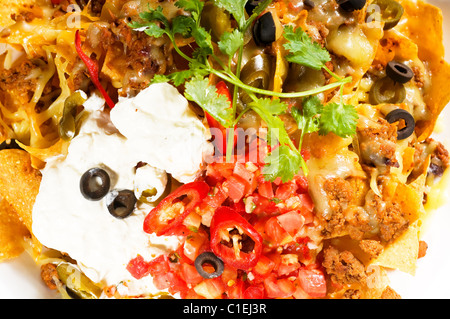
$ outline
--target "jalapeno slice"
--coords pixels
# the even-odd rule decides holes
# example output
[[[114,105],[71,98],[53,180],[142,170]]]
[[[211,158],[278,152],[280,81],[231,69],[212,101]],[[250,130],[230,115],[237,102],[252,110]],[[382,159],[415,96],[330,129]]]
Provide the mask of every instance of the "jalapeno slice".
[[[72,94],[65,100],[64,105],[63,114],[60,120],[59,125],[59,131],[60,137],[64,140],[69,141],[75,136],[76,132],[76,123],[75,119],[77,111],[77,107],[83,104],[86,100],[81,94],[80,92],[76,92]]]
[[[368,13],[368,18],[369,16],[373,17],[375,14],[375,20],[379,19],[379,21],[384,22],[384,30],[390,29],[396,26],[400,20],[404,12],[404,9],[400,3],[396,1],[392,0],[376,0],[371,3],[372,8],[377,8],[374,13]]]
[[[369,99],[371,104],[376,105],[385,103],[396,104],[403,102],[406,96],[406,92],[405,88],[403,84],[395,81],[388,77],[384,77],[377,80],[372,86],[369,93]]]

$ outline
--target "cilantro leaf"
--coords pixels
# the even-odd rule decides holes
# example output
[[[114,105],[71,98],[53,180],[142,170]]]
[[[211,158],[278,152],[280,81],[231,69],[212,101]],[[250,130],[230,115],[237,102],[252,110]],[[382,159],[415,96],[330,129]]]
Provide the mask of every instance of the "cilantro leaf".
[[[245,5],[247,2],[247,0],[214,0],[214,4],[220,8],[222,8],[226,10],[231,14],[232,14],[235,19],[237,21],[240,31],[241,29],[242,31],[246,24],[245,15]]]
[[[204,6],[203,2],[199,0],[179,0],[174,4],[179,8],[181,8],[191,13],[191,14],[195,21],[199,21],[200,16]]]
[[[350,136],[352,136],[355,132],[358,118],[358,114],[354,106],[350,105],[340,104],[333,102],[327,105],[324,109],[322,114],[320,118],[320,127],[319,134],[324,135],[329,134],[327,133],[332,132],[339,136],[344,138]]]
[[[279,98],[274,99],[266,98],[261,98],[251,103],[251,106],[255,107],[255,106],[260,108],[266,112],[272,115],[279,115],[283,113],[287,110],[287,104],[283,102],[281,102]]]
[[[299,27],[294,31],[292,26],[286,26],[284,29],[284,37],[289,42],[283,44],[284,48],[290,52],[286,57],[287,61],[299,64],[318,70],[324,67],[326,62],[330,61],[330,56],[328,51],[320,46],[317,42],[312,41],[311,37]]]
[[[315,132],[319,130],[319,117],[323,110],[323,107],[318,97],[316,96],[310,96],[310,97],[303,99],[302,110],[298,108],[291,108],[291,114],[296,122],[298,127],[302,132],[301,139],[299,142],[299,147],[301,147],[303,136],[306,133],[310,133]]]
[[[160,6],[158,6],[157,9],[150,9],[149,11],[141,12],[139,15],[141,19],[149,21],[160,21],[165,27],[169,27],[169,22],[163,12],[163,8]]]
[[[218,43],[218,46],[221,52],[231,57],[235,54],[243,43],[244,42],[243,35],[239,30],[236,29],[232,31],[234,32],[225,32],[221,35],[220,40]]]
[[[275,149],[264,159],[265,165],[262,170],[262,172],[267,180],[274,181],[277,177],[281,177],[282,182],[286,182],[292,180],[295,174],[297,174],[302,164],[303,159],[300,154],[286,145],[282,145]]]
[[[203,110],[209,113],[212,117],[218,121],[225,127],[232,127],[234,118],[233,112],[228,99],[225,95],[217,93],[215,86],[210,85],[208,79],[195,76],[190,81],[185,84],[185,96],[188,100],[196,102]]]

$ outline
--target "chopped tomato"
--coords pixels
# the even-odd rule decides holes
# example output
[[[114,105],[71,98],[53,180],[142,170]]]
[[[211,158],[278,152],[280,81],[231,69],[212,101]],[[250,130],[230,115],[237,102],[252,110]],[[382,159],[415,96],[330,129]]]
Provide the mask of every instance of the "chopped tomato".
[[[260,182],[258,186],[258,194],[266,198],[271,199],[274,197],[274,191],[273,193],[272,183],[267,181],[262,181],[264,182]]]
[[[242,297],[245,299],[263,299],[264,297],[264,288],[265,287],[257,285],[259,286],[251,286],[246,289],[245,290]]]
[[[279,245],[288,241],[291,236],[282,228],[278,221],[278,218],[275,216],[267,220],[266,224],[265,225],[265,233],[271,238],[274,243],[274,244]]]
[[[326,288],[326,282],[324,273],[318,269],[309,269],[303,266],[298,273],[298,277],[300,285],[304,292],[312,298],[316,298],[325,297],[327,289]]]
[[[280,185],[277,189],[274,196],[280,200],[285,200],[295,195],[296,192],[298,188],[297,184],[296,184],[292,182],[287,182],[289,183],[284,183]]]
[[[304,217],[295,211],[292,211],[279,215],[276,217],[278,222],[283,229],[290,235],[294,237],[299,230],[303,227],[305,219]]]
[[[277,279],[275,275],[273,274],[264,280],[264,285],[266,293],[269,298],[286,298],[291,297],[294,293],[296,289],[294,284],[290,280],[285,278]]]
[[[184,255],[192,261],[195,261],[198,255],[208,248],[209,244],[208,238],[208,234],[200,229],[195,232],[191,232],[186,238],[183,251]]]
[[[208,299],[215,299],[220,298],[225,291],[225,286],[222,281],[219,277],[218,277],[211,279],[207,279],[203,281],[194,287],[194,291],[199,295],[204,297]]]
[[[195,266],[187,264],[188,263],[182,263],[180,267],[180,269],[182,277],[187,284],[190,285],[194,286],[200,283],[203,279],[203,278],[198,272]]]
[[[229,177],[228,177],[226,181],[223,183],[223,188],[227,195],[235,202],[239,202],[243,197],[248,186],[248,183],[238,176],[234,175],[233,175]]]
[[[258,262],[252,270],[252,272],[257,278],[261,278],[262,279],[267,277],[273,270],[275,266],[275,262],[273,261],[269,258],[264,255],[262,255],[258,261]]]

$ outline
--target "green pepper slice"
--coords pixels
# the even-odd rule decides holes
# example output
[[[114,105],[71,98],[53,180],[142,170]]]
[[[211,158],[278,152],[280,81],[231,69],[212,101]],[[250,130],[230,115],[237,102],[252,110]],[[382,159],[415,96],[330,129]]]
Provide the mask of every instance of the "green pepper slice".
[[[388,77],[384,77],[377,80],[372,86],[369,93],[369,99],[371,104],[375,105],[387,103],[392,104],[397,104],[403,102],[406,96],[406,90],[403,84],[398,82],[394,81]]]
[[[374,0],[368,8],[368,14],[366,20],[370,19],[371,21],[375,20],[384,22],[384,30],[390,29],[396,26],[400,20],[404,12],[404,9],[400,3],[396,1],[392,0]]]
[[[250,59],[244,66],[241,71],[241,78],[243,83],[250,86],[263,89],[268,89],[270,82],[272,70],[272,62],[270,56],[266,54],[258,54]],[[240,95],[241,100],[245,103],[251,102],[251,100],[245,92],[242,92]]]
[[[62,118],[60,119],[59,126],[59,133],[62,139],[68,141],[72,139],[75,135],[76,131],[76,123],[75,119],[77,111],[77,107],[83,104],[86,100],[81,94],[80,92],[75,92],[68,97],[65,101],[64,106]]]

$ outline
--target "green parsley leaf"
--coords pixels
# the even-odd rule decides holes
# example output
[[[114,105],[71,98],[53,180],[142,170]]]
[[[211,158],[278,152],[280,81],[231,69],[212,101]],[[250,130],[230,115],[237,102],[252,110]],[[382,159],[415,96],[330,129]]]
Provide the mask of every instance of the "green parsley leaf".
[[[330,61],[330,56],[328,51],[320,46],[317,42],[312,41],[311,37],[299,27],[294,31],[292,26],[285,26],[283,35],[288,42],[283,44],[284,48],[290,52],[286,57],[287,61],[299,64],[318,70],[324,67],[326,62]]]
[[[218,43],[218,46],[221,52],[231,57],[235,54],[243,43],[244,42],[243,35],[238,29],[236,29],[232,31],[234,32],[225,32],[221,35],[220,40]]]
[[[295,174],[299,172],[301,165],[303,159],[300,154],[286,145],[282,145],[274,150],[263,160],[266,164],[263,168],[262,172],[267,180],[274,181],[277,177],[281,178],[282,182],[286,182],[292,180]]]
[[[225,127],[232,127],[234,118],[233,112],[228,99],[225,95],[219,94],[217,92],[215,86],[210,85],[208,79],[196,76],[185,84],[185,95],[188,100],[196,102],[203,110],[209,113],[212,117],[218,121]]]
[[[319,134],[324,135],[329,134],[327,133],[332,132],[339,136],[344,138],[355,134],[358,117],[358,114],[354,106],[350,105],[340,104],[333,102],[327,105],[324,109],[322,114],[320,118],[320,129]]]

